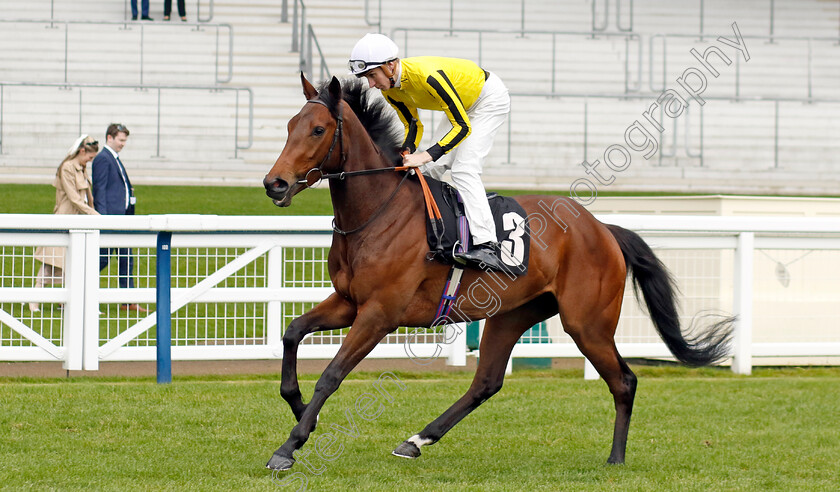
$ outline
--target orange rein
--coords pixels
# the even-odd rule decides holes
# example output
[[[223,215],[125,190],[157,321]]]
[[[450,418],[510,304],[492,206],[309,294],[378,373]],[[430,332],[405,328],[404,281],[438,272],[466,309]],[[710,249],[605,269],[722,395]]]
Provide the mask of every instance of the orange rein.
[[[427,212],[430,219],[437,219],[441,221],[442,217],[436,202],[422,173],[418,171],[415,171],[421,185],[424,195]],[[395,171],[407,171],[414,168],[407,166],[400,166],[395,168]]]

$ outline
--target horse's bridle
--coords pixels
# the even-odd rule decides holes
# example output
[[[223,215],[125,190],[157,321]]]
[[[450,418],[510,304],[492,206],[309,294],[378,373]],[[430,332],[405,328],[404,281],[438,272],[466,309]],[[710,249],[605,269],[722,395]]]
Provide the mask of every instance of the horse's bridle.
[[[339,143],[341,159],[339,165],[346,161],[346,156],[343,144],[343,119],[341,107],[339,102],[336,116],[337,126],[328,152],[318,165],[308,171],[303,179],[297,181],[298,184],[304,184],[307,188],[314,186],[324,179],[343,179],[348,176],[370,174],[388,171],[407,171],[409,167],[401,166],[370,169],[355,171],[346,171],[324,174],[321,169],[329,160],[337,142]],[[338,228],[334,217],[333,222],[333,231],[344,236],[360,231],[369,225],[380,215],[395,196],[410,173],[406,173],[391,195],[369,219],[359,227],[346,231]],[[329,110],[329,106],[322,100],[316,98],[307,100],[307,103],[321,104]],[[310,183],[310,176],[314,171],[318,171],[318,179]]]
[[[334,176],[328,173],[326,176],[320,168],[328,162],[337,143],[339,144],[341,157],[339,164],[343,163],[346,159],[343,143],[343,119],[341,105],[338,103],[336,119],[337,126],[328,152],[319,164],[308,171],[303,179],[297,181],[298,184],[304,184],[308,187],[312,187],[324,179],[330,179]],[[325,102],[317,98],[307,100],[307,103],[312,103],[321,104],[329,110],[329,106]],[[310,183],[310,176],[314,171],[318,171],[318,179]],[[345,173],[336,173],[335,176],[337,176]]]
[[[324,179],[338,179],[342,180],[346,177],[353,176],[371,174],[390,171],[408,171],[410,168],[406,166],[399,166],[351,171],[344,171],[324,174],[321,168],[328,162],[337,142],[339,144],[341,156],[340,164],[346,161],[346,156],[343,144],[343,119],[340,104],[336,118],[337,126],[328,152],[319,164],[308,171],[303,179],[297,181],[298,184],[305,184],[309,187],[313,187]],[[319,99],[309,99],[306,103],[314,103],[323,105],[329,109],[328,105],[323,101]],[[318,179],[310,183],[310,176],[314,171],[318,171]]]

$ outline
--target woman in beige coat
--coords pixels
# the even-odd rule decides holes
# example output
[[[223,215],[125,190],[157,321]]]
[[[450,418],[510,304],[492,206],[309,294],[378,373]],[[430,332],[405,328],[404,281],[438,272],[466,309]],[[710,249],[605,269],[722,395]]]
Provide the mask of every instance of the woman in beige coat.
[[[80,214],[99,215],[93,207],[93,199],[91,191],[91,183],[86,172],[87,165],[96,155],[99,149],[98,142],[88,135],[82,135],[73,144],[58,169],[53,184],[56,189],[56,203],[54,209],[54,214]],[[35,253],[34,257],[42,263],[35,280],[35,287],[39,288],[47,284],[62,284],[65,253],[65,247],[38,247]],[[40,309],[39,303],[29,303],[30,310],[37,313]]]

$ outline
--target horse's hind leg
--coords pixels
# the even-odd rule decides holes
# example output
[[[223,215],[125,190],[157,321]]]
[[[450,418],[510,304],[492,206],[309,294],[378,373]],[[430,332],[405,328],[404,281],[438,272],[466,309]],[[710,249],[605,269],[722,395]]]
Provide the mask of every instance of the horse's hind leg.
[[[480,345],[480,354],[478,366],[472,384],[465,394],[439,417],[429,424],[418,434],[411,437],[396,448],[392,454],[399,457],[414,458],[420,456],[420,446],[433,444],[471,412],[501,389],[507,364],[513,347],[523,333],[533,325],[556,313],[556,303],[552,297],[542,297],[535,300],[510,312],[487,319]]]
[[[325,300],[306,313],[292,321],[284,333],[283,340],[284,349],[282,365],[281,395],[288,403],[298,422],[306,408],[302,400],[297,373],[297,353],[300,342],[308,334],[319,331],[344,328],[351,325],[356,315],[356,307],[337,293],[334,293]]]
[[[619,464],[624,462],[626,445],[637,382],[636,377],[619,354],[613,339],[621,304],[619,296],[619,302],[599,311],[594,320],[590,320],[584,324],[563,318],[564,329],[570,334],[583,354],[593,365],[609,387],[614,399],[616,414],[612,448],[607,462],[611,464]]]

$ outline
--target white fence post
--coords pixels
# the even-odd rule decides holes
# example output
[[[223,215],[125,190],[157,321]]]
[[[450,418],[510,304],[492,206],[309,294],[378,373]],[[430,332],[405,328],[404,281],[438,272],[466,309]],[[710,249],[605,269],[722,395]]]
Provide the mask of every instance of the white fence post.
[[[735,256],[734,287],[734,301],[733,306],[738,318],[736,326],[732,367],[734,373],[747,375],[751,374],[751,367],[753,315],[753,276],[754,246],[755,236],[753,232],[743,232],[738,235],[738,241]]]
[[[67,291],[67,301],[64,306],[64,328],[63,333],[64,357],[63,368],[67,370],[81,370],[83,366],[84,335],[85,255],[86,230],[69,230],[69,244],[65,256],[65,267],[64,271],[65,279],[64,286]]]
[[[84,312],[83,345],[83,370],[98,370],[99,357],[98,356],[100,320],[99,311],[99,258],[100,230],[87,230],[84,235],[85,239],[84,254],[85,261],[84,268]]]
[[[282,339],[284,329],[282,311],[282,301],[279,299],[273,299],[266,303],[265,325],[266,339],[266,343],[271,349],[276,357],[282,357],[283,352]],[[283,270],[283,247],[279,246],[274,246],[267,252],[266,271],[266,287],[271,290],[279,290],[283,285],[285,272]]]
[[[449,344],[449,352],[447,358],[447,365],[452,366],[466,366],[467,341],[466,330],[466,323],[457,323],[450,326],[455,330],[455,337]]]
[[[600,376],[596,369],[586,357],[584,357],[584,380],[596,380],[600,379]]]

